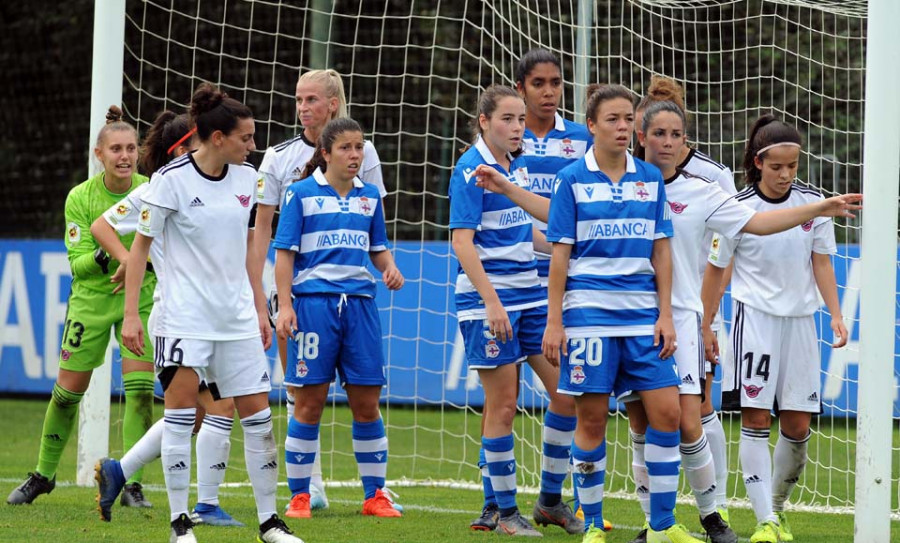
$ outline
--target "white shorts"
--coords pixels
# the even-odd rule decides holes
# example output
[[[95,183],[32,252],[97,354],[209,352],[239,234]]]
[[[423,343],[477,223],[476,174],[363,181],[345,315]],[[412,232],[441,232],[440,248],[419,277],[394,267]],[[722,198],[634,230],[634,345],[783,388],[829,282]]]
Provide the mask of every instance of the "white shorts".
[[[155,341],[155,364],[162,383],[166,386],[171,378],[165,379],[163,374],[167,368],[188,367],[194,369],[201,381],[205,380],[215,399],[227,398],[250,395],[271,390],[269,367],[261,339],[257,337],[253,338],[227,341],[219,341],[157,337]]]
[[[673,322],[676,334],[677,346],[674,356],[681,382],[679,386],[679,393],[683,395],[700,395],[702,391],[701,380],[704,376],[704,353],[700,328],[700,315],[693,311],[683,309],[673,308]]]
[[[821,369],[814,317],[778,317],[734,301],[734,320],[731,336],[732,363],[724,366],[723,390],[735,390],[740,387],[741,407],[772,409],[776,401],[780,411],[795,411],[816,413],[820,412],[820,377]]]

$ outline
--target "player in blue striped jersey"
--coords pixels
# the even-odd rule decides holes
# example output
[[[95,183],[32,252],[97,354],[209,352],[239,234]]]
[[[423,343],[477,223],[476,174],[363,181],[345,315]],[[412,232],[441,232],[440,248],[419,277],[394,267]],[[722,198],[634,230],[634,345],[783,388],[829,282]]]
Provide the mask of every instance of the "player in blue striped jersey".
[[[635,391],[652,405],[648,435],[651,452],[651,492],[655,495],[650,536],[656,541],[695,542],[681,526],[675,525],[673,513],[678,470],[678,377],[665,360],[676,350],[671,312],[672,265],[668,239],[673,231],[668,217],[662,176],[657,168],[632,157],[627,151],[633,129],[634,113],[630,92],[622,86],[592,86],[586,110],[594,145],[582,160],[559,171],[549,206],[548,238],[553,244],[548,291],[548,317],[542,351],[551,363],[560,363],[559,392],[574,395],[578,420],[572,450],[575,467],[575,479],[585,517],[584,543],[601,543],[607,541],[602,519],[602,500],[606,466],[605,435],[610,393]],[[547,216],[547,200],[499,181],[494,173],[481,167],[476,173],[480,184],[508,195],[536,217]]]
[[[515,76],[516,88],[526,105],[526,115],[522,149],[528,173],[530,192],[550,199],[554,179],[558,171],[583,157],[592,137],[584,125],[564,119],[558,112],[563,90],[561,63],[552,52],[536,48],[524,54],[517,67]],[[556,391],[559,375],[558,368],[547,363],[543,357],[535,357],[529,360],[533,370],[544,385],[550,400],[544,417],[540,495],[534,506],[532,519],[539,524],[557,524],[571,533],[581,533],[583,529],[583,516],[579,517],[577,494],[574,515],[569,506],[561,501],[561,490],[571,463],[571,444],[575,426],[575,408],[573,399]],[[542,286],[546,287],[551,247],[546,241],[546,223],[533,217],[533,234],[538,273]]]
[[[496,497],[496,505],[486,503],[484,516],[496,524],[498,531],[513,535],[541,535],[519,513],[516,503],[516,466],[512,429],[518,391],[518,364],[528,357],[541,356],[540,336],[546,316],[546,299],[538,278],[534,255],[531,217],[507,198],[476,186],[475,169],[486,166],[523,187],[529,186],[528,174],[520,154],[526,112],[524,103],[513,88],[494,85],[483,92],[478,101],[475,143],[459,159],[452,174],[449,187],[452,246],[460,264],[455,293],[456,311],[470,369],[477,369],[483,385],[485,398],[482,445],[488,480]],[[473,529],[491,530],[491,524],[472,524]]]
[[[337,370],[347,393],[353,415],[353,445],[365,494],[362,514],[383,517],[401,517],[384,491],[388,452],[385,431],[378,404],[385,378],[381,328],[375,301],[375,279],[365,266],[369,260],[381,273],[385,285],[393,291],[402,287],[404,280],[389,251],[379,190],[356,177],[364,158],[364,144],[361,126],[349,118],[331,120],[322,131],[318,148],[307,166],[308,177],[291,185],[286,192],[274,245],[277,250],[275,276],[280,300],[295,299],[279,311],[276,329],[281,338],[290,338],[285,383],[294,386],[295,412],[290,421],[286,465],[292,497],[289,516],[310,518],[310,476],[319,445],[319,425],[329,388]]]

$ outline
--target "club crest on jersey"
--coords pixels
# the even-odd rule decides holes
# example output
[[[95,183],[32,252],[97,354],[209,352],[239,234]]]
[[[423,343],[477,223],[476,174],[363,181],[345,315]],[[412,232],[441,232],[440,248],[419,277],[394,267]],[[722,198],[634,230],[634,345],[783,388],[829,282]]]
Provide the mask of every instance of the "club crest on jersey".
[[[127,215],[131,209],[131,207],[127,204],[126,203],[122,203],[117,206],[115,212],[118,216],[123,217]]]
[[[530,185],[528,173],[527,168],[521,167],[515,170],[510,177],[510,181],[519,186],[527,189]]]
[[[746,394],[750,398],[756,398],[760,394],[764,387],[759,387],[755,385],[749,384],[751,385],[742,385]]]
[[[650,194],[646,187],[645,183],[641,181],[638,181],[633,184],[634,190],[634,197],[638,200],[644,202],[649,201],[650,197]]]
[[[804,232],[808,232],[811,231],[813,224],[813,220],[809,220],[801,225],[801,227]]]
[[[672,212],[676,214],[680,214],[687,208],[689,204],[684,204],[677,202],[671,201],[667,201],[668,204]]]
[[[572,144],[572,140],[568,138],[564,138],[561,142],[561,151],[562,155],[566,158],[570,158],[574,157],[577,151]]]
[[[485,356],[489,359],[493,359],[498,357],[501,351],[499,346],[496,341],[492,339],[488,341],[485,347]]]
[[[81,230],[79,226],[73,222],[67,224],[66,236],[67,242],[71,245],[77,244],[81,239]]]
[[[572,368],[570,374],[570,382],[573,384],[579,385],[583,383],[586,379],[586,375],[582,366],[579,365]]]
[[[374,213],[374,207],[370,199],[364,196],[359,198],[359,207],[360,213],[366,216],[372,216]]]
[[[236,197],[243,207],[248,207],[250,202],[250,195],[235,195]]]
[[[304,360],[298,360],[298,361],[295,373],[297,378],[305,378],[309,372],[309,369],[307,365]]]

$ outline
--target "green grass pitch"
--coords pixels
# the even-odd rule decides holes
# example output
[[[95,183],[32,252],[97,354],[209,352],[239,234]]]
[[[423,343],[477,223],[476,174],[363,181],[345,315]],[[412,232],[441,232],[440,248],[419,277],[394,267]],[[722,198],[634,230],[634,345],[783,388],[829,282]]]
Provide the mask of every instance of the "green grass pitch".
[[[145,469],[146,494],[155,507],[141,511],[114,506],[112,524],[99,521],[94,502],[95,489],[74,486],[76,444],[72,441],[63,457],[56,490],[29,506],[0,506],[0,542],[97,542],[168,541],[168,513],[162,473],[157,460]],[[468,531],[468,525],[481,508],[481,491],[420,484],[416,486],[393,486],[406,510],[402,519],[376,519],[360,516],[361,488],[329,485],[331,508],[303,521],[288,519],[289,526],[308,543],[357,541],[395,543],[419,542],[439,539],[442,543],[492,541],[499,536]],[[388,478],[445,481],[450,479],[476,481],[477,439],[480,421],[476,414],[455,409],[435,410],[392,408],[386,412],[391,452]],[[12,490],[36,464],[40,429],[46,405],[45,400],[6,400],[0,400],[0,437],[0,478],[4,494]],[[853,454],[853,430],[838,424],[828,427],[829,440],[816,438],[810,450],[820,461],[810,462],[803,482],[820,490],[815,495],[807,490],[801,497],[808,502],[833,503],[853,495],[853,480],[845,460]],[[243,467],[240,424],[236,424],[226,487],[221,490],[221,504],[231,514],[249,525],[245,528],[198,527],[195,532],[200,542],[247,542],[255,540],[255,506]],[[345,407],[327,411],[326,418],[337,423],[322,430],[323,451],[338,450],[323,457],[326,480],[351,482],[356,480],[356,467],[350,449],[350,415]],[[793,512],[789,517],[798,542],[835,543],[853,541],[853,516],[840,514]],[[630,541],[643,520],[636,501],[610,498],[604,501],[604,514],[616,526],[607,541],[614,543]],[[755,523],[749,509],[731,508],[732,523],[739,536],[746,542]],[[677,517],[695,533],[701,532],[695,509],[690,503],[679,503]],[[617,472],[626,474],[630,460],[626,451],[617,448],[608,458]],[[112,404],[111,453],[121,455],[116,420],[120,418],[120,405]],[[541,528],[546,541],[581,541],[577,536],[567,536],[560,528]],[[540,435],[534,423],[524,419],[516,423],[516,432],[530,440]],[[618,417],[610,423],[610,431],[623,443],[628,426]],[[521,491],[518,501],[521,510],[530,514],[536,495]],[[620,475],[608,478],[610,492],[624,491],[627,480]],[[533,450],[518,449],[520,464],[534,463]],[[276,409],[278,442],[283,441],[284,412]],[[536,485],[535,474],[520,468],[522,484]],[[742,495],[743,485],[732,479],[728,494]],[[737,440],[738,426],[726,423],[729,440]],[[279,488],[279,509],[288,501],[288,489]],[[900,541],[900,523],[893,522],[891,540]],[[825,463],[837,464],[829,482]],[[731,450],[732,470],[737,466],[737,448]],[[425,428],[445,428],[445,433],[428,432]]]

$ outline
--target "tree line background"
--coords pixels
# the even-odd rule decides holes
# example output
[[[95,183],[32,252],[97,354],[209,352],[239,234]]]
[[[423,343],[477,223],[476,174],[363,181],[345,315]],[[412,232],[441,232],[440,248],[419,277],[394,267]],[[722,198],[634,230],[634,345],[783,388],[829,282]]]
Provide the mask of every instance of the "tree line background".
[[[162,108],[183,111],[193,88],[203,80],[213,81],[253,109],[257,122],[257,166],[265,148],[298,134],[293,95],[297,75],[310,67],[333,67],[343,74],[352,116],[361,123],[380,154],[389,195],[385,202],[391,234],[398,239],[447,239],[447,183],[459,149],[470,141],[470,122],[479,90],[492,83],[511,84],[517,59],[528,49],[542,45],[562,57],[564,81],[574,81],[576,35],[574,2],[555,0],[439,1],[359,0],[277,2],[261,1],[136,0],[127,2],[126,44],[123,86],[125,111],[142,134]],[[865,42],[864,2],[788,2],[761,0],[618,1],[597,1],[589,51],[590,81],[622,83],[640,96],[654,72],[676,78],[685,86],[693,140],[706,152],[735,170],[741,187],[740,161],[747,128],[760,113],[772,111],[799,127],[807,143],[799,177],[828,191],[858,190],[861,177]],[[2,64],[6,70],[0,159],[5,175],[0,203],[2,237],[62,238],[62,210],[67,191],[87,177],[93,1],[71,0],[65,4],[3,3]],[[573,84],[566,85],[563,108],[569,118],[575,110]],[[841,238],[854,241],[856,229],[837,229]]]

